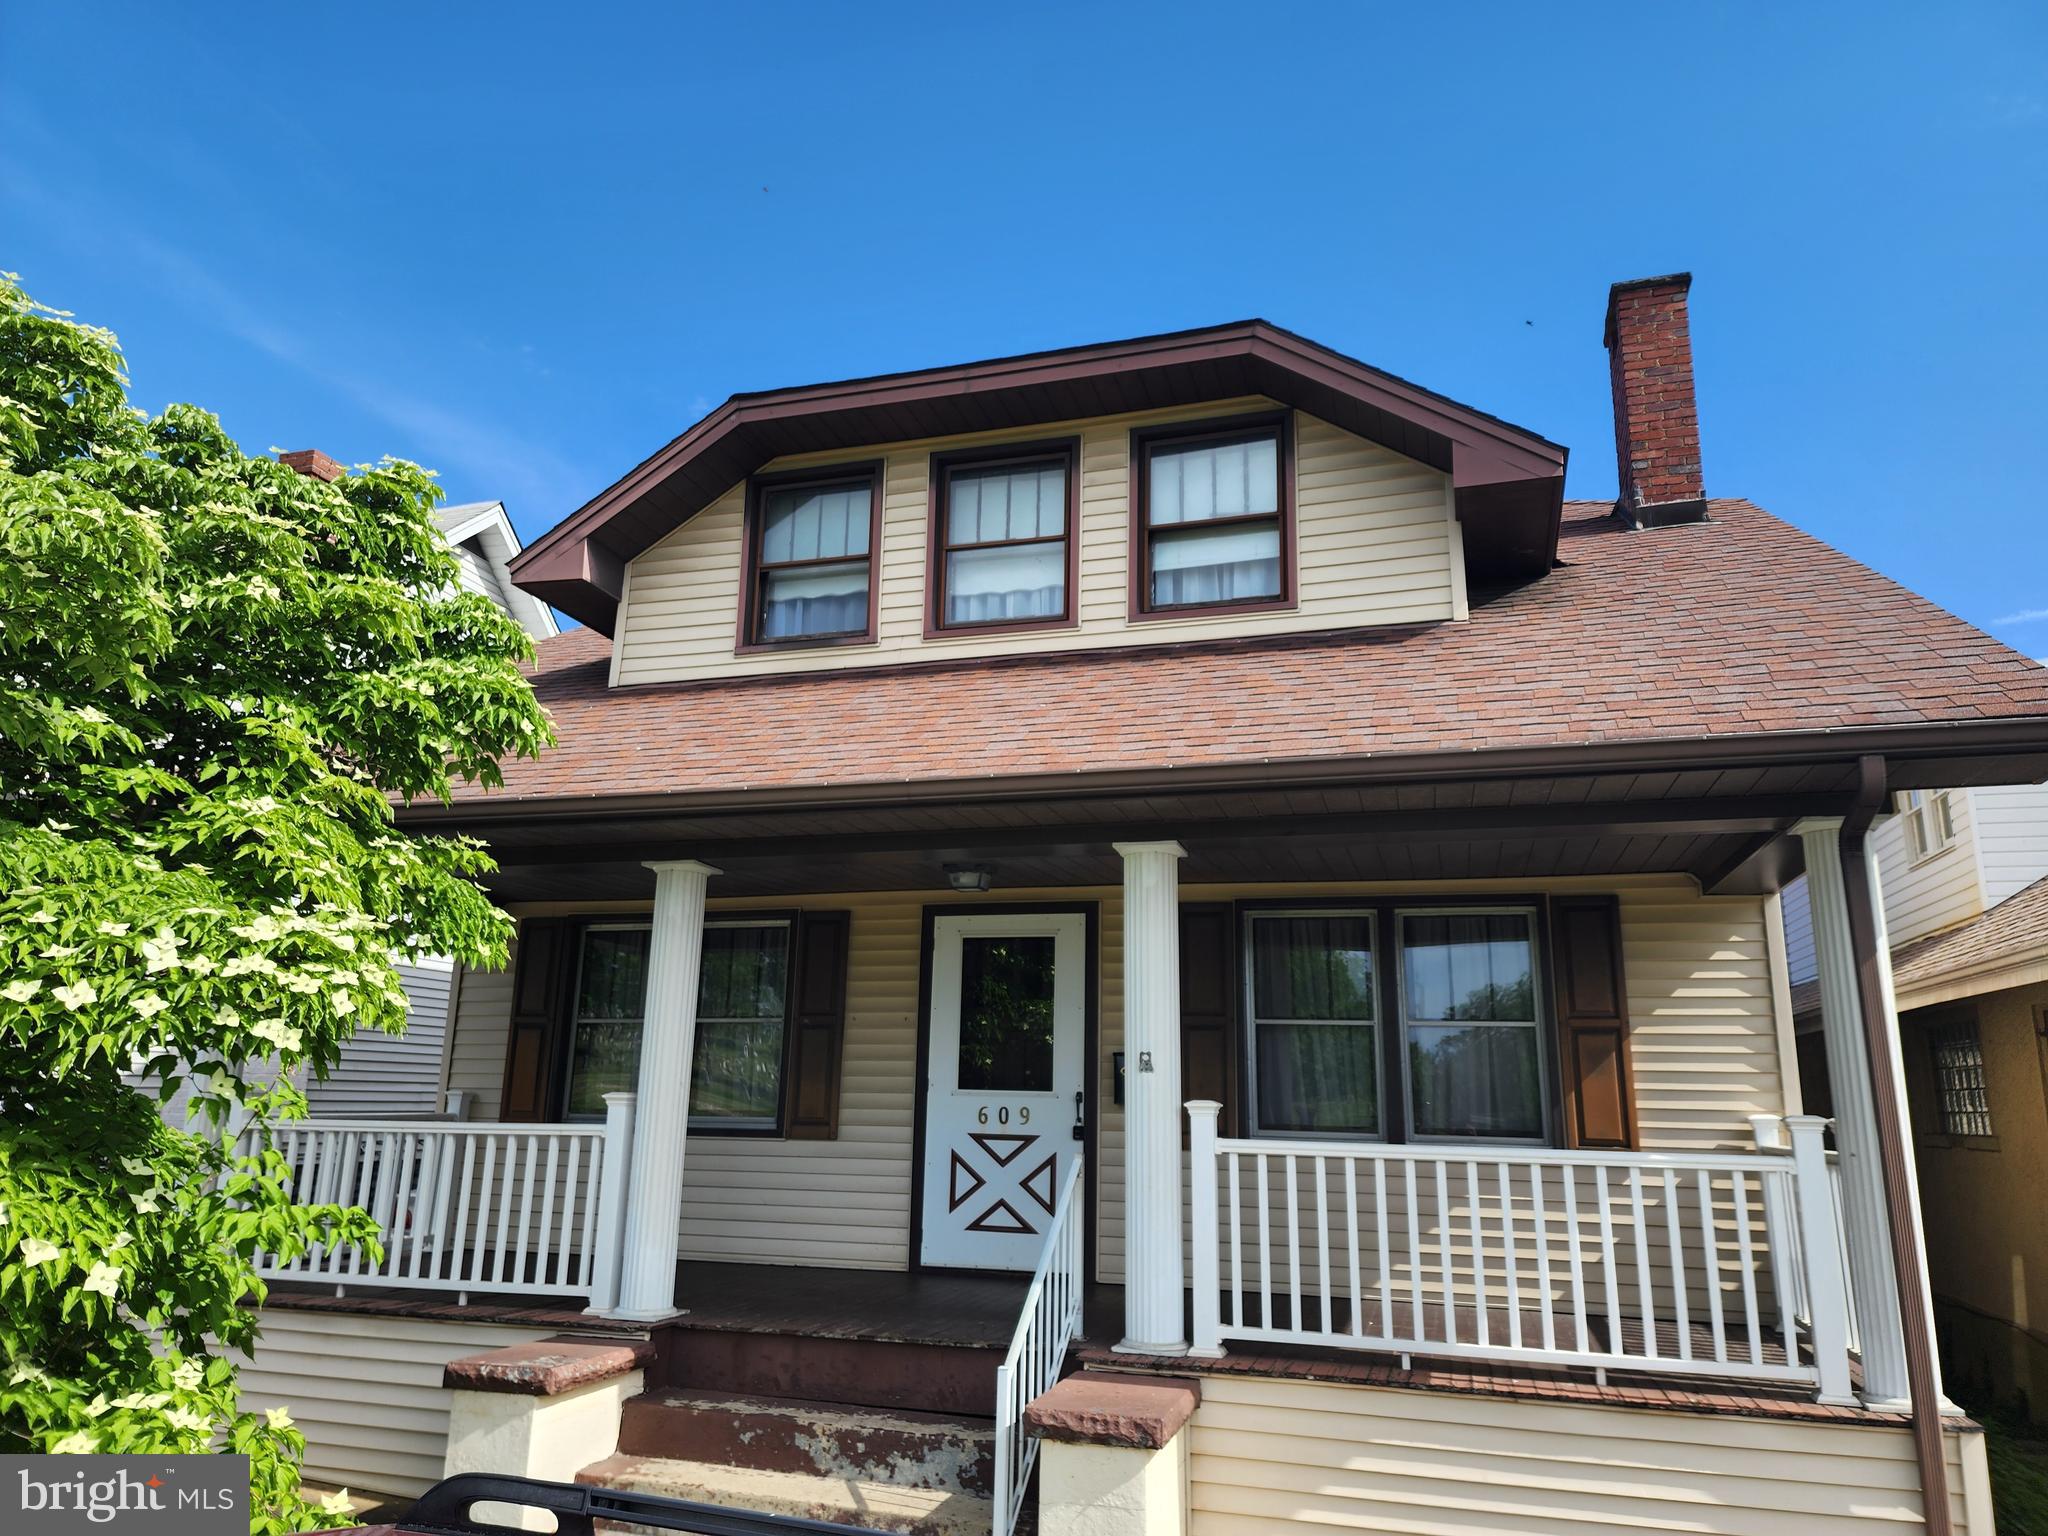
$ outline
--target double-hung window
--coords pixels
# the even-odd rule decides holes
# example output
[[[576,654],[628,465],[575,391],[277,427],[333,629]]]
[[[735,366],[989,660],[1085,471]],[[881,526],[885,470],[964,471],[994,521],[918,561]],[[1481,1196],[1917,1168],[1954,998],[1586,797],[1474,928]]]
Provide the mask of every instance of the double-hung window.
[[[1917,861],[1931,857],[1952,845],[1957,837],[1951,798],[1948,791],[1920,789],[1902,792],[1898,797],[1896,808],[1905,819],[1912,860]]]
[[[779,1124],[788,1029],[792,922],[781,918],[707,922],[704,932],[689,1112],[691,1131],[773,1131]],[[651,928],[645,923],[596,923],[583,930],[573,1002],[565,1110],[567,1118],[602,1116],[606,1092],[636,1089],[644,1015]]]
[[[763,480],[752,485],[747,522],[747,585],[741,643],[760,646],[857,641],[873,637],[873,550],[878,474],[870,467],[801,481]]]
[[[1529,908],[1409,908],[1389,905],[1357,909],[1255,910],[1246,915],[1246,943],[1251,1125],[1255,1134],[1413,1139],[1541,1141],[1546,1133],[1543,1020],[1538,973],[1536,912]]]
[[[1073,522],[1075,450],[1070,442],[1003,451],[1000,457],[935,458],[933,469],[936,510],[932,580],[935,630],[1053,626],[1073,622]]]
[[[1162,614],[1219,607],[1282,606],[1292,600],[1292,498],[1286,421],[1266,420],[1253,425],[1185,430],[1149,429],[1133,434],[1136,504],[1133,526],[1132,593],[1134,614]]]

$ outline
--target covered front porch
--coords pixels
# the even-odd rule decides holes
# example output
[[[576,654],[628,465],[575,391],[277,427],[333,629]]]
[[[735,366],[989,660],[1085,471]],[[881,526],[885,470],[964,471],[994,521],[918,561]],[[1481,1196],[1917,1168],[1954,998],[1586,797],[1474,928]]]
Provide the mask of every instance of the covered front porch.
[[[494,892],[522,921],[514,968],[459,979],[446,1078],[454,1120],[307,1124],[284,1139],[309,1194],[364,1200],[388,1225],[387,1256],[311,1255],[288,1278],[485,1296],[547,1293],[640,1323],[707,1308],[692,1268],[751,1262],[823,1271],[1032,1273],[1062,1242],[1068,1287],[1121,1286],[1122,1323],[1104,1342],[1153,1359],[1275,1345],[1599,1376],[1628,1371],[1792,1389],[1829,1402],[1906,1400],[1902,1343],[1847,887],[1814,881],[1843,1072],[1833,1152],[1799,1111],[1775,890],[1805,863],[1842,869],[1840,826],[1871,807],[1865,767],[1810,751],[1803,761],[1569,771],[1532,761],[1485,781],[1189,774],[1175,785],[1019,800],[958,785],[834,806],[666,805],[652,796],[572,808],[495,799],[411,818],[486,835],[502,867]],[[991,941],[1038,953],[1054,1040],[1043,1078],[962,1063]],[[751,1023],[729,1000],[704,1014],[707,933],[719,978],[761,961],[779,924],[788,945],[769,1087],[731,1069]],[[1363,994],[1281,1018],[1260,991],[1258,942],[1290,921],[1270,948],[1300,958],[1306,934],[1368,979]],[[1427,942],[1459,958],[1527,956],[1484,1011],[1418,1005],[1412,954]],[[624,952],[637,1009],[579,992],[593,955]],[[1361,1042],[1345,1081],[1318,1081],[1309,1029]],[[1470,1082],[1446,1078],[1464,1046],[1482,1063]]]

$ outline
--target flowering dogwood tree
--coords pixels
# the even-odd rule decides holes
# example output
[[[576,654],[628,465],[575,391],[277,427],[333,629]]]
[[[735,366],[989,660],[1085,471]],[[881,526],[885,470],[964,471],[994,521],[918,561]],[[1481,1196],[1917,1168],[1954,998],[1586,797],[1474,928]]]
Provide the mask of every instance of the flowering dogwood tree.
[[[354,1029],[402,1030],[406,1007],[393,962],[435,952],[480,965],[503,964],[509,925],[474,883],[489,863],[474,843],[396,835],[392,797],[446,796],[455,775],[496,783],[499,759],[543,747],[550,729],[518,667],[529,642],[488,600],[459,591],[455,561],[429,516],[439,493],[423,470],[393,460],[330,484],[241,452],[208,412],[177,405],[152,418],[130,409],[115,337],[33,303],[10,275],[0,279],[0,1449],[69,1452],[245,1451],[253,1458],[253,1531],[338,1522],[299,1500],[296,1468],[305,1444],[285,1411],[240,1412],[234,1357],[254,1340],[257,1252],[294,1256],[313,1241],[375,1241],[363,1212],[295,1205],[277,1155],[237,1156],[229,1130],[302,1115],[303,1094],[253,1065],[326,1071]],[[185,1129],[166,1124],[157,1104],[186,1083],[197,1111]]]

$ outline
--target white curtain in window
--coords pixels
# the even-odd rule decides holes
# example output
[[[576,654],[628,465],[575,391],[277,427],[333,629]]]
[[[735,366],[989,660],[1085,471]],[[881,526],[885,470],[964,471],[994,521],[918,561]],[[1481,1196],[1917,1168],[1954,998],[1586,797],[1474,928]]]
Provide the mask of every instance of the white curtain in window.
[[[1279,597],[1281,589],[1280,534],[1276,524],[1205,529],[1189,528],[1152,536],[1152,605],[1168,606],[1227,602]]]
[[[867,555],[871,514],[871,489],[865,484],[833,487],[804,487],[769,492],[763,503],[760,562],[767,565]]]
[[[947,544],[959,545],[1058,537],[1065,532],[1066,496],[1065,467],[1063,463],[954,471],[949,478]]]
[[[1274,437],[1233,444],[1156,448],[1150,456],[1149,514],[1153,527],[1219,518],[1276,513],[1278,509],[1278,444]]]

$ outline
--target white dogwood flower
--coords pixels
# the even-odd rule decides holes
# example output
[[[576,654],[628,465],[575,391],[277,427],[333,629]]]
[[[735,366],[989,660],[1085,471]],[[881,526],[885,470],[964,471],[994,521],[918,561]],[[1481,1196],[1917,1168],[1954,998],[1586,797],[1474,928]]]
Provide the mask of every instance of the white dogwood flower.
[[[203,1383],[203,1370],[196,1361],[183,1360],[172,1371],[172,1384],[181,1391],[196,1391]]]
[[[96,1263],[91,1267],[82,1289],[113,1299],[117,1294],[123,1272],[120,1268],[106,1263]]]
[[[79,1455],[92,1453],[98,1442],[97,1436],[87,1431],[77,1431],[55,1442],[49,1449],[49,1454],[68,1455]]]
[[[281,1431],[292,1427],[294,1422],[288,1410],[281,1406],[273,1406],[265,1410],[268,1427],[273,1430]]]
[[[4,988],[0,988],[0,995],[17,1004],[25,1003],[39,991],[41,984],[39,980],[31,978],[25,978],[8,983]]]
[[[32,1267],[51,1261],[58,1257],[61,1250],[55,1244],[39,1238],[24,1238],[19,1245],[23,1260],[26,1265]]]
[[[75,1010],[88,1005],[97,999],[97,993],[88,981],[81,979],[71,985],[53,988],[52,996],[66,1008]]]
[[[343,1488],[322,1498],[320,1507],[323,1514],[338,1516],[352,1513],[352,1505],[347,1488]]]
[[[129,1197],[136,1213],[144,1215],[158,1213],[160,1209],[155,1196],[161,1191],[154,1188],[144,1193],[129,1192]]]
[[[154,937],[143,939],[140,950],[147,972],[154,974],[168,970],[177,965],[179,944],[177,937],[168,927],[162,927]]]
[[[97,931],[102,935],[118,937],[128,935],[131,925],[125,922],[109,921],[103,921],[98,924]]]
[[[135,999],[132,1006],[137,1014],[145,1020],[167,1010],[170,1005],[160,996],[152,992],[143,994]]]

